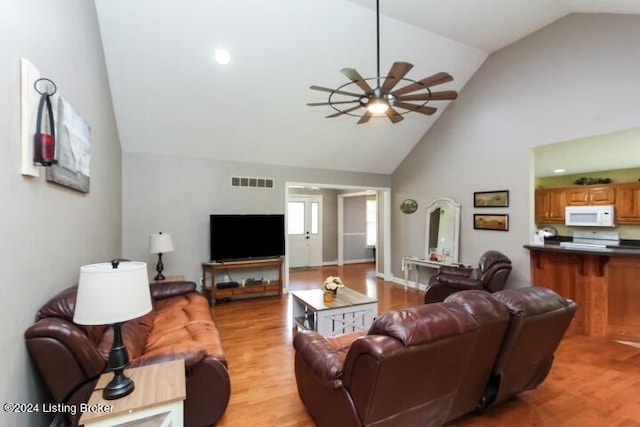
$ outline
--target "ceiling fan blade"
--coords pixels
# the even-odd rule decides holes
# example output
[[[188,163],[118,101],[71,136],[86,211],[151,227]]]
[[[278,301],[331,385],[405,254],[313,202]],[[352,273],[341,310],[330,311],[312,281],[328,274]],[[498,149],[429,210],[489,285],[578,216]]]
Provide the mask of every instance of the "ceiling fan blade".
[[[440,91],[436,92],[417,94],[400,96],[395,99],[403,101],[417,101],[440,100],[452,100],[457,99],[458,93],[455,91]]]
[[[351,68],[344,68],[339,71],[343,74],[364,91],[367,96],[373,93],[373,89],[370,86],[355,69]]]
[[[311,88],[309,89],[315,90],[334,93],[342,95],[358,97],[359,98],[363,96],[363,94],[359,94],[328,88],[313,85],[309,87]]]
[[[332,118],[337,117],[341,115],[346,114],[359,108],[362,108],[362,105],[357,105],[357,106],[344,110],[340,111],[330,115],[326,116],[326,118]]]
[[[343,101],[327,102],[323,102],[307,103],[308,106],[322,106],[338,104],[348,104],[352,103],[361,102],[358,100],[353,100],[349,101]]]
[[[449,74],[445,72],[440,72],[433,75],[399,89],[392,93],[397,97],[403,94],[430,87],[442,84],[453,80],[453,77]]]
[[[403,120],[404,118],[403,116],[391,107],[389,107],[385,113],[392,123],[397,123]]]
[[[366,110],[364,114],[361,117],[357,124],[362,124],[368,122],[372,116],[372,114],[370,111]]]
[[[395,62],[392,66],[380,90],[384,93],[389,93],[393,87],[395,87],[403,78],[413,66],[412,64],[405,62]]]
[[[430,115],[434,114],[437,110],[436,108],[427,106],[419,106],[403,102],[396,101],[394,104],[395,107],[406,109],[412,111],[421,113],[426,115]]]

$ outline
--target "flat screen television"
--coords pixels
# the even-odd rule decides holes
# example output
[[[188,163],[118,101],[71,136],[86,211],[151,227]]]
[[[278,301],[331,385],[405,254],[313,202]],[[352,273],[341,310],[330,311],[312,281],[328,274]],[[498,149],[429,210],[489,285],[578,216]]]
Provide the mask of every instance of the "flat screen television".
[[[266,258],[283,256],[285,252],[284,215],[280,214],[211,214],[210,219],[210,257],[212,261],[223,261]]]

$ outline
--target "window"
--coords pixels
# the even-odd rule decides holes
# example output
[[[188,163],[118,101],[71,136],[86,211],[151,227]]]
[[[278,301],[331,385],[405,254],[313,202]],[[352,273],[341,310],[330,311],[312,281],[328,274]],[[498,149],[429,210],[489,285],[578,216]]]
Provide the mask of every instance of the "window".
[[[305,215],[304,214],[305,205],[304,202],[288,202],[288,234],[299,235],[304,234],[305,221],[304,220]]]
[[[377,242],[377,199],[366,199],[366,244],[369,246],[375,246]]]
[[[315,235],[319,233],[319,203],[317,202],[312,202],[311,205],[311,233]]]

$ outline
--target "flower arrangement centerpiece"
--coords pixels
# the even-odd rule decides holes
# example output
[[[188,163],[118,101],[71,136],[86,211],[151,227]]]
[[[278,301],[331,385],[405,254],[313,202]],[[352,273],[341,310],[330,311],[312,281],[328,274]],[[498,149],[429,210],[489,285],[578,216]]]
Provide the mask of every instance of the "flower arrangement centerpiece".
[[[325,279],[322,286],[322,290],[324,291],[325,301],[332,301],[337,294],[337,289],[346,286],[342,282],[340,278],[336,276],[330,276]]]

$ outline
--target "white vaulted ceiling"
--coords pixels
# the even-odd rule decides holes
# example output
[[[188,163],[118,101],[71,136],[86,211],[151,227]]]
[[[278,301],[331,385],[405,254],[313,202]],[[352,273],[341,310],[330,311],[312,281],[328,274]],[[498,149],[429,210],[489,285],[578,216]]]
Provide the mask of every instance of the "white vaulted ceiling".
[[[120,139],[124,152],[179,155],[279,165],[390,174],[438,118],[449,102],[429,103],[439,109],[433,117],[411,112],[398,125],[378,118],[359,126],[356,117],[323,118],[333,112],[329,107],[309,107],[305,103],[326,101],[326,93],[309,90],[310,84],[334,88],[348,82],[339,70],[345,67],[355,68],[365,77],[376,77],[375,0],[135,0],[95,0]],[[381,73],[383,77],[393,62],[406,60],[415,66],[406,76],[415,81],[440,71],[450,72],[455,80],[437,88],[460,91],[490,53],[512,43],[570,13],[640,13],[640,0],[380,0]],[[229,50],[232,62],[224,67],[213,60],[214,50],[220,46]],[[465,102],[463,94],[453,102]]]

